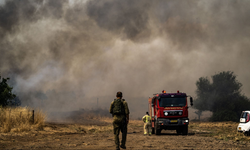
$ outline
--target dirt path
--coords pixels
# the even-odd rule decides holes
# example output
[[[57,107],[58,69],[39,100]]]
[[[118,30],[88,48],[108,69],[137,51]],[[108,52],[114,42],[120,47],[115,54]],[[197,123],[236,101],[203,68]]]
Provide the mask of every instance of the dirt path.
[[[21,133],[0,133],[0,149],[115,149],[114,138],[111,124],[93,125],[71,124],[54,124],[50,123],[45,126],[44,131],[32,131]],[[219,140],[213,137],[207,137],[208,132],[198,132],[194,129],[190,129],[187,136],[178,135],[173,131],[162,131],[162,135],[156,136],[157,135],[147,136],[143,136],[142,124],[139,122],[131,122],[128,128],[127,143],[127,149],[250,149],[250,142],[246,141],[228,140]]]

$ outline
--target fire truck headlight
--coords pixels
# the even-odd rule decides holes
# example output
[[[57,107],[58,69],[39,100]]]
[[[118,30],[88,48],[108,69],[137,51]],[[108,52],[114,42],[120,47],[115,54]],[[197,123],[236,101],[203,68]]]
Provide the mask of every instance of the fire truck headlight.
[[[182,115],[182,112],[180,110],[179,115]]]
[[[165,114],[166,117],[168,114],[168,112],[163,113]]]
[[[186,123],[187,123],[190,121],[188,120],[183,121]]]

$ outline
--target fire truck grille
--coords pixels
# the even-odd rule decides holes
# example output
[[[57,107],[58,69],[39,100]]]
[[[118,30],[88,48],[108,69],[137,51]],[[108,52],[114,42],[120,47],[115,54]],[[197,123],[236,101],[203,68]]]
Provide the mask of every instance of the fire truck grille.
[[[164,115],[167,116],[180,116],[184,113],[183,112],[182,110],[178,111],[164,111]]]

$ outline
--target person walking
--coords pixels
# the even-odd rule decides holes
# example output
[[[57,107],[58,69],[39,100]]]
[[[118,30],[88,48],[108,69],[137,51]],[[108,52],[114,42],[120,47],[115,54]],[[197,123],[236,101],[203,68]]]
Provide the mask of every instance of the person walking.
[[[145,113],[147,114],[143,116],[142,119],[144,123],[144,135],[147,135],[147,133],[150,137],[151,133],[151,129],[152,131],[151,126],[151,115],[150,117],[148,112]]]
[[[115,140],[116,150],[120,150],[120,147],[124,149],[126,149],[125,143],[126,145],[127,129],[127,125],[129,122],[129,110],[127,102],[123,99],[121,98],[123,97],[122,92],[118,91],[116,95],[117,98],[111,103],[109,112],[112,114],[113,120],[113,124],[114,136]],[[122,137],[121,144],[120,146],[119,135],[120,131],[122,132]]]

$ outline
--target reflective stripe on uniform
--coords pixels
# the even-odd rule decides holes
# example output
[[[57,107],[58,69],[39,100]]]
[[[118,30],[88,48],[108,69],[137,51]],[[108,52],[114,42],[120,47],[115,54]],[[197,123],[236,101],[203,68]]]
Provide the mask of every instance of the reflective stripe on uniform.
[[[149,122],[149,116],[146,116],[146,123]]]
[[[151,122],[151,117],[147,115],[143,116],[146,118],[145,121],[145,123]]]

